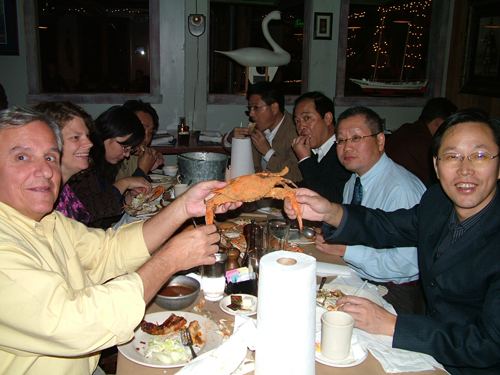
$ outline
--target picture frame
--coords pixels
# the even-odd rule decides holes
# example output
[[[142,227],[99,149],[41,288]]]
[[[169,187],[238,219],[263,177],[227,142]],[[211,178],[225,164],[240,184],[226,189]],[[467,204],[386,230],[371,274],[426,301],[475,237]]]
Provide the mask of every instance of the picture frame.
[[[314,12],[314,31],[313,38],[315,39],[332,40],[332,23],[333,13],[322,13]]]
[[[498,50],[500,47],[500,0],[469,0],[468,15],[466,35],[466,42],[460,92],[485,96],[496,97],[500,97],[500,61]]]
[[[16,0],[0,0],[0,55],[19,55],[18,31],[16,5]]]

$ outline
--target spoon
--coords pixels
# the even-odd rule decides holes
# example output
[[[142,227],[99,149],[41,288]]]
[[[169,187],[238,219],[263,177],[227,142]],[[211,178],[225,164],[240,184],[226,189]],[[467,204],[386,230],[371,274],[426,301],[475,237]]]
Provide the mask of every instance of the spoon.
[[[322,289],[327,280],[327,277],[322,277],[318,290],[318,291]]]
[[[308,227],[305,227],[301,232],[301,234],[305,236],[305,237],[309,239],[314,237],[315,233],[313,229]]]

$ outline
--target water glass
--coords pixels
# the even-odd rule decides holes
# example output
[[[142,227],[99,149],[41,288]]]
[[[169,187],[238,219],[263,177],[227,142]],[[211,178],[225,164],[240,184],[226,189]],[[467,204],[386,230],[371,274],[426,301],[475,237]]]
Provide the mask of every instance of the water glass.
[[[217,301],[223,298],[226,281],[225,273],[226,275],[227,254],[219,252],[214,254],[216,261],[214,264],[201,266],[201,284],[205,299],[209,301]]]
[[[267,249],[269,253],[276,250],[284,250],[287,248],[289,235],[290,231],[290,221],[285,218],[281,218],[277,219],[271,219],[267,220],[266,227]]]

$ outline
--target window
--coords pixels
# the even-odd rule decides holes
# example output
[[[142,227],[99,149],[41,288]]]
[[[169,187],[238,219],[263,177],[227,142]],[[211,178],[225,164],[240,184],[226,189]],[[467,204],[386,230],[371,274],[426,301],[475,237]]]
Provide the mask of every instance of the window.
[[[137,97],[153,102],[162,100],[159,93],[158,0],[141,1],[137,0],[98,0],[90,2],[83,2],[76,0],[30,0],[25,7],[28,65],[29,101],[48,100],[71,100],[78,103],[123,103],[124,100]]]
[[[383,4],[371,5],[353,0],[342,0],[341,9],[339,51],[339,67],[337,75],[336,105],[387,105],[420,106],[430,97],[441,96],[443,78],[446,37],[449,13],[449,0],[426,0],[422,1],[402,0]],[[381,86],[380,83],[397,82],[403,87],[410,90],[401,90],[394,84]]]
[[[285,95],[299,95],[301,90],[302,64],[302,50],[304,19],[304,2],[283,0],[272,6],[244,5],[234,5],[212,1],[210,5],[210,47],[209,52],[210,60],[209,93],[214,94],[230,94],[245,93],[245,68],[228,57],[214,51],[230,51],[247,47],[257,47],[272,50],[262,31],[262,20],[270,12],[278,9],[281,13],[281,20],[271,20],[268,29],[271,37],[276,43],[291,55],[291,60],[288,64],[279,67],[273,81],[282,83]],[[259,68],[257,73],[264,74],[264,69]],[[266,79],[264,77],[258,77],[254,81]]]

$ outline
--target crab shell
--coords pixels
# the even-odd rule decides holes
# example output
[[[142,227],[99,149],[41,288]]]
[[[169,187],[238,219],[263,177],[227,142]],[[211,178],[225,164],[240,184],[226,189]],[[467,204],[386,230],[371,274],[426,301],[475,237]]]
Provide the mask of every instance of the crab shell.
[[[226,203],[239,201],[250,202],[258,200],[262,198],[273,198],[283,200],[286,198],[290,199],[294,210],[297,215],[297,219],[299,223],[300,230],[302,230],[302,220],[300,208],[295,196],[295,191],[287,184],[297,187],[293,182],[282,177],[289,172],[286,166],[281,172],[277,173],[264,172],[237,177],[228,181],[228,185],[225,188],[214,190],[215,196],[205,202],[207,207],[206,220],[206,224],[212,224],[214,220],[214,214],[217,207]]]

